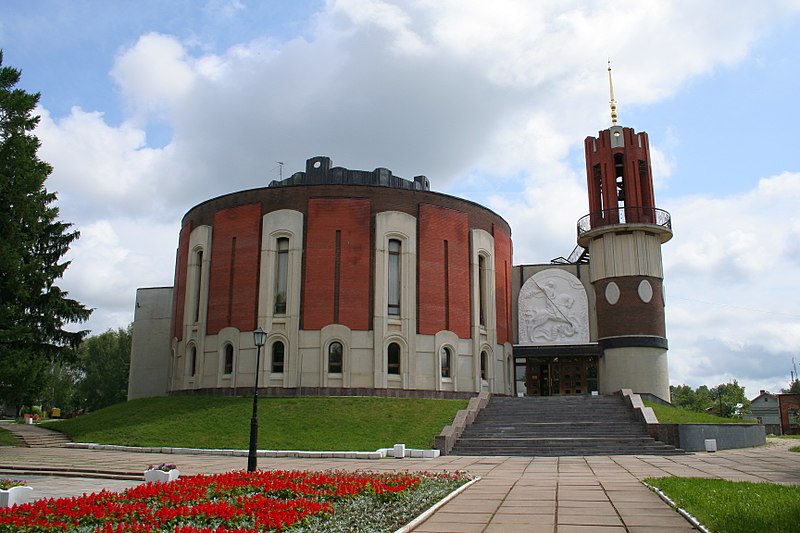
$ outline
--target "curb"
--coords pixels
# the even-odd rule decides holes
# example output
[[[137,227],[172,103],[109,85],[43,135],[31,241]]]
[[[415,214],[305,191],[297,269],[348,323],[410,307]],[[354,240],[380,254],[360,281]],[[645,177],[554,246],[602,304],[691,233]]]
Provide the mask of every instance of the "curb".
[[[655,493],[666,503],[672,508],[674,509],[697,529],[704,533],[713,533],[700,523],[698,519],[693,516],[687,511],[680,507],[658,488],[642,481],[642,484]]]
[[[256,457],[265,458],[302,458],[325,459],[362,459],[374,460],[387,458],[407,458],[430,459],[439,457],[440,453],[437,449],[426,450],[405,448],[402,457],[394,456],[394,448],[382,448],[373,452],[355,451],[312,451],[290,450],[257,450]],[[118,451],[142,453],[227,456],[248,457],[248,450],[225,449],[209,449],[170,447],[144,447],[98,444],[93,443],[66,443],[62,447],[72,449]]]

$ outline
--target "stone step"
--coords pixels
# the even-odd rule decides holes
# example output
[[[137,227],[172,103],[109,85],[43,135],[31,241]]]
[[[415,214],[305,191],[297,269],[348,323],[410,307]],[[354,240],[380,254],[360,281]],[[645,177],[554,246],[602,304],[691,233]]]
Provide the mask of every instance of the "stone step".
[[[60,447],[71,441],[66,435],[60,432],[41,427],[33,424],[21,424],[9,423],[2,426],[8,430],[19,438],[24,442],[26,447],[36,448],[41,447]]]
[[[684,455],[684,451],[673,447],[655,448],[643,448],[639,447],[630,449],[616,447],[607,449],[601,448],[589,449],[585,448],[567,449],[536,449],[514,448],[463,449],[453,448],[451,455],[470,456],[504,456],[527,457],[554,457],[577,456],[598,456],[621,455],[657,455],[661,456],[674,455]]]
[[[569,397],[526,397],[522,398],[492,397],[487,407],[479,413],[473,424],[467,427],[451,452],[455,455],[499,455],[532,456],[671,454],[683,452],[650,437],[644,424],[638,421],[621,396],[573,396]]]
[[[87,468],[74,468],[51,466],[44,466],[40,467],[32,466],[19,467],[14,465],[8,465],[0,464],[0,476],[8,477],[33,475],[38,476],[73,477],[81,477],[103,479],[126,480],[143,480],[143,471],[117,470],[103,469],[105,470],[99,470]]]

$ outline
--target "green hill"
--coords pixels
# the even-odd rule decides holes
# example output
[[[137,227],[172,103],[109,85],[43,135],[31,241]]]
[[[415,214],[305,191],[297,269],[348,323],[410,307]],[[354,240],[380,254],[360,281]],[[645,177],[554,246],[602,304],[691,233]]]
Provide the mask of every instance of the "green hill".
[[[370,451],[403,443],[412,448],[432,448],[434,436],[452,421],[457,411],[466,407],[467,401],[363,397],[261,397],[259,401],[259,449],[308,450],[343,450]],[[141,446],[248,449],[252,398],[189,396],[146,398],[118,404],[74,419],[46,422],[43,426],[64,432],[77,442]]]

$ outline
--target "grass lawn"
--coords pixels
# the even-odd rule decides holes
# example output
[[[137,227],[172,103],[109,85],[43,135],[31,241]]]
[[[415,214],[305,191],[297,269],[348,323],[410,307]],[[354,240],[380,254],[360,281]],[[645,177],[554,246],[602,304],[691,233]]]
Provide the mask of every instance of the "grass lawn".
[[[682,423],[727,424],[737,423],[740,424],[754,424],[754,421],[734,418],[725,418],[706,413],[666,406],[648,401],[644,401],[645,405],[653,409],[660,423],[673,423],[678,424]]]
[[[800,512],[800,486],[788,486],[766,483],[735,482],[713,479],[672,477],[674,478],[645,479],[645,482],[660,489],[680,507],[686,510],[711,531],[729,533],[777,532],[789,532],[798,531]]]
[[[413,448],[432,448],[434,436],[452,421],[457,411],[466,407],[468,401],[361,397],[261,397],[259,401],[259,449],[371,451],[401,443]],[[122,445],[248,449],[252,398],[188,397],[147,398],[122,403],[73,419],[43,423],[42,426],[65,432],[75,441]]]
[[[5,428],[0,427],[0,446],[24,446],[24,443],[17,437]]]

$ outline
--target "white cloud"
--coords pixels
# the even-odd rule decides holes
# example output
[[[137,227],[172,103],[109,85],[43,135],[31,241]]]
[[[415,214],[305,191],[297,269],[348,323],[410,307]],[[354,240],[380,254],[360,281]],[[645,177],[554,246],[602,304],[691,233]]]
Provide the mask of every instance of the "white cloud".
[[[667,312],[673,382],[695,381],[712,369],[718,372],[728,372],[747,384],[745,377],[761,380],[748,388],[748,394],[765,386],[774,391],[786,384],[785,375],[800,338],[800,313],[796,305],[796,281],[800,275],[800,263],[793,259],[793,239],[800,221],[795,207],[800,200],[800,173],[785,173],[777,176],[761,179],[756,188],[736,196],[713,199],[702,197],[682,199],[668,207],[673,216],[675,238],[664,246],[665,279],[667,284]]]
[[[125,327],[131,322],[136,288],[146,286],[172,286],[175,249],[177,245],[177,224],[162,224],[136,219],[110,219],[80,226],[81,236],[74,244],[65,259],[73,261],[66,272],[61,285],[68,288],[70,296],[95,310],[88,323],[79,327],[91,329],[96,334],[111,328]]]
[[[170,284],[179,217],[194,204],[217,195],[263,185],[276,178],[275,161],[284,161],[286,174],[303,169],[306,157],[329,154],[337,164],[353,168],[388,167],[403,178],[426,173],[435,190],[458,193],[491,207],[512,224],[516,262],[542,262],[569,253],[575,242],[575,221],[587,211],[581,141],[608,125],[606,58],[611,56],[622,124],[625,107],[665,100],[696,79],[740,62],[764,33],[797,7],[781,3],[744,3],[731,10],[725,2],[647,2],[619,0],[587,4],[583,2],[497,0],[491,3],[456,0],[405,3],[374,0],[339,0],[326,3],[305,35],[278,42],[269,34],[219,51],[196,35],[184,39],[164,33],[147,33],[117,55],[111,74],[128,113],[120,124],[110,124],[101,112],[74,108],[68,116],[54,119],[43,109],[41,157],[56,167],[48,187],[58,191],[64,219],[78,223],[85,235],[73,250],[75,261],[64,281],[98,307],[97,323],[112,323],[132,310],[135,286]],[[756,189],[733,198],[673,198],[661,203],[674,214],[675,239],[664,247],[673,376],[676,380],[709,379],[746,369],[748,357],[768,357],[759,385],[780,374],[778,360],[791,349],[798,322],[787,287],[800,273],[800,222],[791,207],[797,204],[797,173],[764,179]],[[681,164],[674,149],[681,139],[668,136],[666,144],[652,147],[654,177],[660,192],[669,189],[669,176]],[[206,13],[219,13],[224,23],[247,14],[241,1],[209,1]],[[164,124],[172,134],[163,148],[151,148],[145,134],[154,124]]]
[[[126,101],[136,114],[169,115],[170,110],[189,94],[195,82],[196,72],[192,66],[192,62],[182,44],[172,36],[151,33],[141,37],[133,47],[121,53],[117,58],[111,74],[119,86]]]
[[[59,193],[62,215],[75,222],[92,221],[101,216],[123,213],[157,213],[160,205],[158,185],[162,178],[156,173],[164,155],[163,150],[147,148],[144,131],[127,123],[114,127],[107,125],[101,112],[86,112],[74,106],[69,116],[55,121],[45,109],[38,110],[41,117],[36,133],[42,142],[39,156],[53,166],[54,170],[48,181],[48,188]]]

